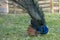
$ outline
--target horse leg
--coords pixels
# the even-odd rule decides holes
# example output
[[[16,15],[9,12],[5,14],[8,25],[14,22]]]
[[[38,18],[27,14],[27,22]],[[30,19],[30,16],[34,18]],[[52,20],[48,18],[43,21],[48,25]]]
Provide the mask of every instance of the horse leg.
[[[35,0],[21,0],[17,1],[14,1],[17,3],[27,10],[27,11],[31,18],[31,26],[29,26],[28,30],[28,34],[32,35],[36,35],[36,32],[39,32],[41,34],[47,34],[48,32],[48,27],[47,29],[44,17],[44,14],[41,7],[39,7],[38,2]]]

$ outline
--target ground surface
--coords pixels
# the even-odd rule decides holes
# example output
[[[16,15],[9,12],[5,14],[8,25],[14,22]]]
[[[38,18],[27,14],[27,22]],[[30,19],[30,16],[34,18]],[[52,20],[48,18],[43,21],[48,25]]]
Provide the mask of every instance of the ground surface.
[[[37,36],[33,37],[31,37],[27,35],[27,30],[28,26],[30,23],[30,17],[26,14],[22,14],[18,15],[14,14],[9,14],[5,16],[0,16],[0,40],[60,40],[60,14],[46,14],[45,17],[47,24],[47,25],[49,29],[49,33],[47,35],[39,36],[35,37]]]

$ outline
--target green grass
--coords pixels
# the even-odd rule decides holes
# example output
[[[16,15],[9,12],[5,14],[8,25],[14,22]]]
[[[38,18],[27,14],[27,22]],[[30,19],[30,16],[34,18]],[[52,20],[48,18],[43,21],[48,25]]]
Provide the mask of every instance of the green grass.
[[[27,29],[30,23],[30,19],[29,15],[25,14],[18,14],[20,15],[12,14],[7,14],[9,15],[1,16],[0,17],[0,40],[60,40],[60,14],[45,14],[45,17],[47,25],[49,29],[49,33],[47,35],[39,36],[35,37],[37,36],[33,37],[31,37],[27,35]]]

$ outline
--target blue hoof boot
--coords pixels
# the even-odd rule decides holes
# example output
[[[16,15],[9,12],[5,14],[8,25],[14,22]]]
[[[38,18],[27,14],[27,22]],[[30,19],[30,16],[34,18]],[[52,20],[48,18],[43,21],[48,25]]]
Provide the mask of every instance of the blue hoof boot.
[[[42,28],[38,28],[40,29],[36,30],[42,34],[47,34],[48,32],[48,28],[49,27],[45,26]]]
[[[45,26],[43,29],[42,35],[43,34],[47,34],[48,32],[48,28]]]

